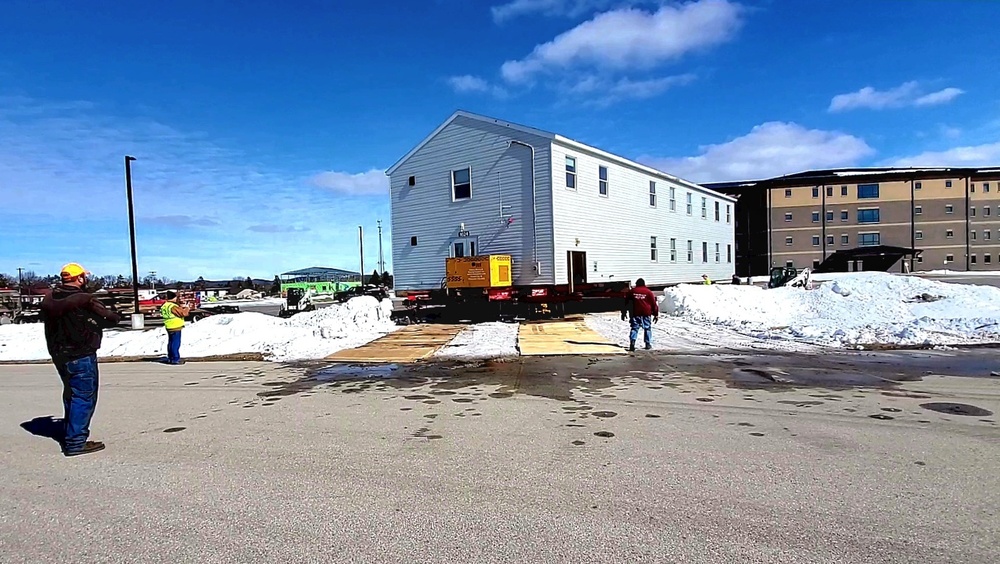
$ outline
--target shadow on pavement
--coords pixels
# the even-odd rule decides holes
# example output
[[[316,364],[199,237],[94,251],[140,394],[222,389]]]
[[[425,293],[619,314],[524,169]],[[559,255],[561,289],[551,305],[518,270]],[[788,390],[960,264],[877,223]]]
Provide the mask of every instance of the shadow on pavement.
[[[61,444],[64,437],[64,427],[62,419],[55,419],[51,416],[38,417],[26,422],[21,423],[21,427],[33,435],[50,438]]]

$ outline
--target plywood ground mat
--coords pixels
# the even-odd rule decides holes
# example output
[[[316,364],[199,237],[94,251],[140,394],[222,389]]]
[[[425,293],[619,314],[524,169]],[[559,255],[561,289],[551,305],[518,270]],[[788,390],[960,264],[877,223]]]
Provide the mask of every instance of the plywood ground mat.
[[[586,325],[587,324],[582,319],[553,322],[535,323],[525,323],[520,326],[518,336],[518,348],[522,356],[567,355],[619,354],[626,352],[620,346],[609,341]]]
[[[457,325],[419,324],[407,326],[357,348],[342,350],[328,357],[328,360],[344,362],[413,362],[427,358],[453,339],[465,326]]]

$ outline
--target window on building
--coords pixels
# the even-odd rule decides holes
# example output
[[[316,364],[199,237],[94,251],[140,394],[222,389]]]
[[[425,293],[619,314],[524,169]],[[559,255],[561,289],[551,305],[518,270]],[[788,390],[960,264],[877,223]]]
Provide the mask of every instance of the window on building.
[[[970,185],[970,192],[973,193],[975,192],[975,185],[974,183]]]
[[[669,187],[669,210],[673,212],[676,210],[676,200],[675,196],[676,190],[674,187]]]
[[[812,264],[812,269],[814,270],[819,267],[820,261],[819,259],[813,259]]]
[[[880,245],[880,233],[858,233],[859,241],[859,246],[875,246]]]
[[[715,243],[715,262],[718,263],[721,261],[720,243]]]
[[[703,263],[707,263],[708,261],[708,244],[707,242],[703,242],[702,247],[702,255]]]
[[[815,235],[813,236],[812,237],[812,245],[815,246],[820,246],[820,236],[816,235]]]
[[[565,156],[566,188],[576,190],[576,161],[575,157]]]
[[[792,261],[786,261],[785,265],[787,269],[788,268],[794,268],[794,262]]]
[[[847,196],[848,194],[848,186],[841,186],[841,195],[843,196]]]
[[[875,199],[879,198],[879,184],[859,184],[857,188],[858,194],[858,199]]]
[[[829,245],[833,245],[835,239],[833,235],[828,235],[826,238],[826,243]]]
[[[826,193],[827,197],[832,197],[833,195],[833,188],[832,186],[828,186],[827,188],[826,186]]]
[[[814,198],[818,198],[819,196],[819,188],[817,187],[813,187],[812,190],[812,197]]]
[[[715,221],[720,221],[720,203],[715,201],[714,206]]]
[[[691,263],[692,261],[693,263],[693,241],[688,239],[687,244],[687,262]]]
[[[916,257],[917,261],[917,263],[922,263],[923,261],[923,256],[921,255]]]
[[[987,206],[985,207],[984,208],[984,216],[991,216],[991,208]]]
[[[945,183],[945,187],[947,188],[951,188],[952,186],[952,180],[946,180]]]
[[[465,199],[471,199],[472,186],[471,183],[471,168],[464,168],[452,171],[453,191],[453,201]]]
[[[676,239],[671,237],[670,242],[670,262],[676,262],[677,251],[676,244]]]
[[[915,231],[914,236],[915,239],[917,240],[921,240],[923,239],[923,235],[922,231]]]
[[[922,213],[922,206],[915,206],[914,209],[914,214],[917,215],[921,215]]]
[[[989,254],[984,254],[983,258],[983,262],[987,264],[990,264],[991,262],[991,255]]]
[[[858,209],[858,223],[878,223],[880,220],[880,212],[879,208],[873,208],[869,209]]]
[[[971,264],[975,264],[977,263],[977,259],[976,255],[970,255],[970,262]]]
[[[649,205],[652,207],[656,207],[657,204],[656,199],[656,185],[655,181],[649,181]]]
[[[976,217],[976,209],[975,207],[971,207],[970,210],[970,216],[972,217]]]
[[[950,204],[949,204],[945,206],[946,215],[947,214],[952,214],[954,211],[954,206]]]
[[[915,185],[915,189],[918,190],[922,189],[922,183],[920,182],[916,182]]]
[[[849,245],[849,235],[845,235],[847,234],[841,236],[841,245]]]
[[[785,238],[785,242],[786,246],[792,246],[793,244],[793,237],[789,237],[791,236]]]
[[[785,197],[786,198],[790,198],[792,195],[792,190],[790,189],[785,189],[784,193]]]
[[[791,213],[785,213],[784,216],[784,218],[786,222],[791,222],[793,218],[793,214]]]
[[[834,218],[834,212],[832,211],[827,211],[826,214],[826,221],[828,222],[832,222]]]
[[[949,263],[954,262],[954,255],[949,254],[945,257],[944,261],[946,264]]]
[[[453,252],[452,256],[456,258],[462,258],[466,256],[465,251],[465,242],[455,242],[453,245]]]
[[[686,192],[686,211],[687,215],[693,215],[693,197],[691,192]]]
[[[983,232],[983,236],[984,240],[991,240],[991,234],[990,230],[984,230]]]
[[[986,193],[990,192],[990,184],[988,183],[983,183],[983,192]]]
[[[816,211],[815,211],[811,213],[812,221],[813,222],[819,222],[820,218],[820,212]]]
[[[599,166],[599,195],[604,196],[608,196],[608,168],[604,166]]]
[[[947,230],[946,231],[946,238],[953,238],[954,236],[954,231],[950,229],[949,229]]]
[[[973,230],[974,231],[970,231],[970,240],[977,240],[977,232]]]
[[[651,261],[658,261],[657,241],[655,236],[650,236],[650,253]]]
[[[411,236],[410,241],[410,246],[417,246],[417,237],[415,236]]]
[[[727,244],[727,263],[732,263],[732,246],[731,244]]]
[[[727,203],[726,208],[726,223],[729,224],[731,223],[731,205]]]
[[[707,219],[707,198],[703,197],[701,199],[701,217]]]
[[[846,210],[842,210],[841,213],[841,221],[848,221],[849,219],[849,212]]]

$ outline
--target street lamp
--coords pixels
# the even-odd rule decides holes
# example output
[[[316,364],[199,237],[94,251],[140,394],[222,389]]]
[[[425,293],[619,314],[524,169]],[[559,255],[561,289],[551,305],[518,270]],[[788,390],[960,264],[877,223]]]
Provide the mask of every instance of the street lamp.
[[[151,271],[149,272],[151,283],[151,289],[153,294],[155,295],[155,287],[156,275],[156,271]]]
[[[139,304],[139,287],[137,263],[136,246],[135,225],[133,203],[133,194],[131,176],[131,169],[130,162],[136,160],[133,156],[125,156],[125,166],[127,197],[131,247],[133,299],[134,310],[132,320],[134,329],[137,324],[137,315],[140,320],[138,324],[142,326]]]
[[[25,270],[21,267],[18,267],[18,310],[19,312],[23,310],[23,290],[22,271]]]

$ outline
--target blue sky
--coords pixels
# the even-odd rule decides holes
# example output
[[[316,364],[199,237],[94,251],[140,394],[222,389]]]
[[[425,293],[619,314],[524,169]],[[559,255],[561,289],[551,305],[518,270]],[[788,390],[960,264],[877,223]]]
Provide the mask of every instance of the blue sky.
[[[746,1],[641,2],[604,0],[414,0],[376,3],[324,1],[79,2],[43,0],[6,0],[0,9],[0,273],[20,267],[48,274],[72,259],[103,275],[130,271],[122,156],[132,154],[140,269],[173,278],[270,277],[282,271],[314,265],[357,268],[357,225],[366,228],[366,271],[377,260],[376,220],[383,219],[389,261],[389,210],[385,170],[457,109],[464,109],[555,132],[699,182],[754,178],[820,167],[867,165],[1000,165],[1000,32],[1000,3],[991,1]]]

